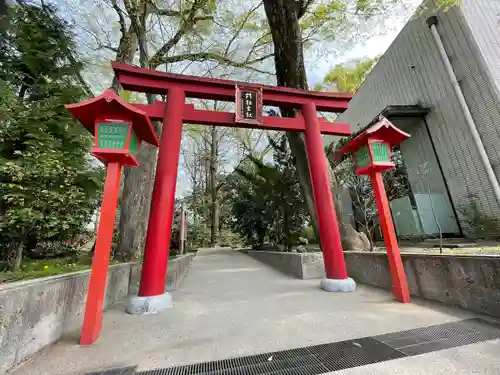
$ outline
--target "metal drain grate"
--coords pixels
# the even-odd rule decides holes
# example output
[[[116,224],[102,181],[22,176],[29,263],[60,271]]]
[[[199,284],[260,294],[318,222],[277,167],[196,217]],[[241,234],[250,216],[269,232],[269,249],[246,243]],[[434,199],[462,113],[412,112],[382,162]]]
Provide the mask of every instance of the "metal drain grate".
[[[378,340],[403,353],[410,356],[476,343],[500,338],[500,326],[494,325],[480,319],[469,319],[461,321],[426,327],[382,335],[373,337]]]
[[[96,372],[93,372],[86,375],[134,375],[136,370],[137,366],[128,366],[130,367],[116,368],[108,369]]]
[[[307,347],[215,361],[138,372],[137,375],[317,375],[339,370],[410,356],[461,346],[494,339],[500,339],[500,326],[489,323],[480,319],[469,319],[461,321],[403,331],[372,337],[368,337]],[[122,374],[119,372],[104,372],[105,375]]]
[[[156,370],[142,371],[137,374],[144,375],[258,375],[262,374],[271,375],[283,375],[287,374],[306,375],[317,375],[336,370],[360,366],[377,362],[404,357],[405,355],[390,347],[372,338],[364,338],[302,348],[224,360],[183,366],[179,366]]]
[[[370,337],[359,339],[320,345],[308,348],[329,371],[332,371],[361,366],[365,365],[404,357],[405,355],[385,344]]]

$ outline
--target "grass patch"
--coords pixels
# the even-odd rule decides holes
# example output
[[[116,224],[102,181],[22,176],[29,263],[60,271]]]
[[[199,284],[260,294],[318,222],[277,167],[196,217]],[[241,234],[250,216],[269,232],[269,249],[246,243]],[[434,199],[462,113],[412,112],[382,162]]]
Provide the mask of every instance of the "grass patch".
[[[0,271],[0,283],[4,283],[30,279],[52,276],[73,272],[91,269],[92,259],[87,256],[77,258],[73,257],[39,260],[27,260],[23,262],[20,270],[14,272],[8,271]],[[122,263],[116,260],[111,260],[109,265]]]
[[[78,271],[85,270],[90,268],[90,263],[77,261],[73,258],[61,258],[57,259],[37,260],[28,260],[22,263],[20,270],[13,272],[10,271],[0,272],[0,283],[10,282],[28,279],[30,279],[51,276]]]
[[[6,264],[3,270],[0,263],[0,284],[17,281],[52,276],[79,271],[87,270],[91,268],[92,262],[92,258],[86,254],[78,257],[74,256],[60,258],[35,260],[26,259],[21,266],[20,270],[13,272],[9,271]],[[172,260],[178,257],[180,255],[174,253],[169,255],[168,259]],[[114,259],[110,261],[110,265],[123,263]]]

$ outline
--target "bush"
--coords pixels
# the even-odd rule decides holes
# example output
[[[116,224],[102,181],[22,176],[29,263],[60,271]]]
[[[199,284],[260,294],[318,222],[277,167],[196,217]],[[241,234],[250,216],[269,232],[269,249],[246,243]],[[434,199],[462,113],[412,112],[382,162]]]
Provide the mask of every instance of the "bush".
[[[313,227],[311,226],[307,226],[304,231],[304,236],[307,240],[309,245],[310,244],[317,244],[319,243],[316,238]]]
[[[459,210],[465,218],[467,225],[471,230],[471,234],[477,238],[485,238],[489,237],[500,238],[500,221],[496,218],[488,216],[481,212],[477,203],[478,198],[474,195],[468,195],[469,203],[465,205]]]
[[[225,247],[231,247],[235,248],[242,247],[243,245],[243,241],[240,235],[231,231],[232,230],[225,230],[225,229],[220,232],[220,236],[219,240],[220,246]]]
[[[83,231],[99,202],[104,170],[88,161],[88,149],[91,143],[91,135],[74,120],[63,105],[85,99],[85,88],[80,75],[82,68],[74,52],[76,48],[70,27],[49,4],[41,7],[23,2],[22,6],[14,4],[9,8],[9,30],[0,28],[0,39],[3,43],[0,50],[0,142],[0,236],[4,249],[0,257],[9,261],[13,270],[20,267],[23,253],[47,256],[53,251],[55,256],[61,256],[66,252],[72,252],[63,244]]]
[[[247,162],[238,167],[232,175],[228,177],[227,182],[231,196],[233,221],[231,223],[233,230],[241,235],[247,245],[260,247],[266,242],[282,245],[289,251],[302,235],[304,225],[308,218],[306,206],[302,196],[298,177],[291,153],[284,135],[277,143],[270,137],[269,141],[273,149],[274,163],[267,163],[251,155],[247,155]]]

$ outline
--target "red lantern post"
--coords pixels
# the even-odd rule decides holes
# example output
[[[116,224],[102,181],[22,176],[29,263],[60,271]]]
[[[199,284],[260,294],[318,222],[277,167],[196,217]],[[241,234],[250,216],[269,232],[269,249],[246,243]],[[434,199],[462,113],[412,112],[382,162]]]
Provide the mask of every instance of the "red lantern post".
[[[102,315],[110,252],[116,214],[116,207],[119,194],[121,167],[126,166],[135,167],[139,166],[137,159],[140,145],[142,140],[158,147],[159,142],[148,116],[122,99],[113,91],[108,89],[97,97],[77,104],[70,104],[65,107],[96,137],[91,153],[107,165],[107,171],[103,194],[103,198],[94,254],[80,342],[81,345],[90,345],[98,339],[102,324]]]
[[[349,151],[353,156],[357,175],[369,175],[371,178],[385,244],[392,276],[393,286],[393,293],[400,302],[410,303],[410,298],[407,281],[394,228],[392,218],[383,180],[382,171],[395,168],[395,164],[391,160],[391,146],[402,142],[411,136],[396,127],[388,120],[381,115],[378,122],[350,141],[336,154],[337,158]]]

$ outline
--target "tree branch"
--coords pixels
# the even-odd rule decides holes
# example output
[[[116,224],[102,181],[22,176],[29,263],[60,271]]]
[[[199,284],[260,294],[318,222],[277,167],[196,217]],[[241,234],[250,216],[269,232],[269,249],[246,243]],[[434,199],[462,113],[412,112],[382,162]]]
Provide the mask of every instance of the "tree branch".
[[[269,72],[258,69],[251,66],[256,63],[261,62],[275,55],[269,54],[252,60],[247,60],[240,62],[234,61],[224,56],[215,53],[207,52],[203,52],[199,53],[189,53],[178,55],[170,56],[166,56],[160,59],[156,59],[154,66],[152,63],[152,67],[167,63],[172,63],[189,60],[190,61],[196,61],[200,62],[205,61],[213,61],[221,63],[230,66],[238,68],[247,68],[263,74],[274,74]]]
[[[122,36],[125,35],[126,31],[126,24],[125,17],[121,8],[118,6],[117,1],[118,0],[112,0],[112,6],[115,10],[119,18],[120,28],[120,29]]]
[[[88,96],[91,97],[93,96],[93,92],[83,78],[80,71],[76,72],[76,77],[78,81],[82,86],[83,89]],[[71,51],[68,51],[67,56],[71,64],[75,66],[79,63],[76,58],[72,53]]]
[[[237,37],[238,37],[246,23],[250,17],[263,3],[263,1],[262,1],[252,8],[250,10],[245,17],[242,22],[240,26],[231,39],[228,44],[225,50],[224,55],[227,55],[232,44]]]
[[[215,18],[211,15],[199,15],[194,17],[193,20],[195,23],[199,21],[208,20],[212,20]]]
[[[202,15],[196,16],[197,11],[202,8],[206,0],[194,0],[192,7],[188,11],[181,14],[186,14],[180,22],[179,28],[172,38],[165,43],[155,54],[150,61],[150,65],[152,69],[156,69],[160,64],[167,63],[165,59],[172,48],[177,45],[181,38],[189,31],[193,28],[196,22],[207,19],[209,19],[213,16],[207,15]]]
[[[251,15],[254,12],[259,8],[262,2],[250,9],[249,13],[247,14],[240,27],[233,36],[226,47],[225,52],[221,55],[216,53],[204,52],[180,54],[181,55],[168,56],[169,52],[177,45],[182,37],[193,28],[197,21],[209,19],[213,19],[212,15],[202,15],[196,16],[197,11],[203,7],[205,0],[195,0],[189,11],[181,12],[184,15],[177,31],[172,38],[165,43],[155,54],[150,60],[150,67],[155,70],[159,65],[185,61],[196,61],[200,62],[207,61],[212,61],[238,68],[248,68],[260,73],[267,74],[272,74],[272,73],[252,67],[251,65],[264,60],[274,55],[269,54],[257,59],[250,60],[250,58],[262,39],[269,34],[265,34],[256,40],[252,46],[245,60],[241,62],[234,61],[227,57],[230,47],[242,30],[244,25]],[[165,14],[178,15],[175,10],[170,12],[165,12]]]
[[[298,19],[300,19],[306,12],[308,8],[313,2],[315,0],[302,0],[301,5],[299,9],[298,15]]]
[[[177,10],[167,9],[161,9],[157,7],[157,6],[153,4],[154,8],[151,10],[151,14],[154,14],[159,16],[176,17],[182,17],[189,14],[189,11],[184,11],[182,12]],[[213,20],[213,16],[211,15],[200,15],[195,17],[192,19],[196,22],[204,20]]]
[[[261,41],[265,38],[270,35],[270,31],[261,36],[257,39],[255,41],[249,51],[247,56],[247,60],[248,60],[257,47],[263,46],[267,43],[260,44]]]
[[[111,45],[112,44],[107,43],[103,43],[95,33],[88,31],[86,32],[91,35],[95,41],[97,48],[92,48],[95,50],[106,49],[112,51],[116,53],[118,52],[118,48]]]
[[[156,6],[156,4],[153,4],[153,8],[151,11],[152,14],[155,14],[160,16],[177,17],[181,17],[183,14],[183,12],[177,10],[167,9],[161,9]]]

